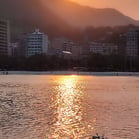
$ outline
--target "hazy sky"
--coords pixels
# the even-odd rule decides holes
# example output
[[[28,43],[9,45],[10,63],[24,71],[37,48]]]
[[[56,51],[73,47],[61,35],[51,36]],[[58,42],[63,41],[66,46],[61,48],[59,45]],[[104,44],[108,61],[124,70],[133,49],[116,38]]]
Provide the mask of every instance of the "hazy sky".
[[[75,1],[79,2],[83,4],[84,4],[98,8],[105,8],[105,7],[118,9],[118,10],[127,15],[135,19],[139,20],[139,0],[72,0]]]

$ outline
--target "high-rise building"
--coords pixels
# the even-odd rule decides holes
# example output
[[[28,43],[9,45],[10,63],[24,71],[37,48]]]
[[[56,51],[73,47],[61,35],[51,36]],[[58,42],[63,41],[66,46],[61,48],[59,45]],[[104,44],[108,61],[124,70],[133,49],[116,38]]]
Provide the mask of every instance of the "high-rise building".
[[[90,52],[96,54],[107,55],[111,55],[119,53],[118,52],[118,46],[114,44],[110,43],[102,43],[94,42],[90,42],[89,44]]]
[[[10,37],[10,36],[9,21],[5,20],[0,20],[0,55],[9,55],[9,51]]]
[[[88,57],[90,52],[89,45],[89,36],[86,30],[84,34],[84,39],[83,39],[81,53],[82,57],[87,58]]]
[[[137,29],[130,29],[132,30],[128,31],[127,36],[127,41],[126,46],[127,44],[126,48],[126,52],[127,56],[132,57],[134,57],[139,56],[139,28],[135,28]]]
[[[27,36],[27,43],[26,52],[26,56],[31,56],[37,54],[42,54],[42,53],[46,54],[48,50],[48,46],[49,42],[48,40],[48,36],[43,33],[40,32],[39,29],[36,29],[35,32],[31,33],[30,32]]]

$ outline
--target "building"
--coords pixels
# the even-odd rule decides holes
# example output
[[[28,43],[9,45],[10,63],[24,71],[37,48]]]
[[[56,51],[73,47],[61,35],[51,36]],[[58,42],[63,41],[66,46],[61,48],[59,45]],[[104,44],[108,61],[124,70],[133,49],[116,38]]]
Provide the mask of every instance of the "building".
[[[5,20],[0,20],[0,55],[10,55],[9,49],[10,39],[10,32],[9,21]]]
[[[65,38],[55,38],[57,39],[53,39],[51,43],[51,49],[55,50],[55,52],[60,52],[56,54],[61,54],[58,56],[62,56],[61,55],[65,58],[68,59],[66,58],[74,59],[78,59],[80,58],[81,50],[81,46],[77,43],[76,43],[71,40],[69,40]]]
[[[82,43],[81,46],[81,57],[84,58],[88,58],[90,53],[89,42],[89,37],[87,32],[84,33],[84,38]]]
[[[63,50],[64,45],[67,41],[67,39],[63,38],[56,38],[52,40],[51,43],[51,48],[59,50]]]
[[[90,52],[95,54],[108,55],[117,54],[118,52],[118,46],[111,43],[102,43],[94,42],[90,42],[89,44]]]
[[[20,43],[22,42],[17,42],[13,43],[10,43],[10,50],[11,54],[9,55],[16,57],[25,57],[25,47]]]
[[[126,48],[126,52],[127,56],[132,57],[134,57],[139,56],[139,28],[135,29],[132,29],[128,31],[127,35]]]
[[[71,53],[72,51],[72,59],[80,59],[81,57],[81,49],[82,51],[81,45],[77,43],[73,43],[72,46]]]
[[[26,33],[18,35],[19,36],[15,39],[17,40],[13,40],[15,41],[10,43],[10,48],[11,56],[24,57],[26,56],[26,48],[27,38],[27,34]]]
[[[39,29],[36,29],[35,32],[28,34],[27,37],[26,56],[30,56],[38,54],[43,54],[41,53],[47,54],[49,42],[48,40],[48,36],[43,33],[40,32]]]
[[[65,38],[57,38],[53,40],[52,39],[51,48],[53,48],[61,51],[65,51],[73,53],[72,52],[72,47],[74,47],[75,43],[72,41]]]
[[[9,55],[14,56],[18,56],[18,43],[16,42],[14,43],[10,43],[10,50],[11,54]]]

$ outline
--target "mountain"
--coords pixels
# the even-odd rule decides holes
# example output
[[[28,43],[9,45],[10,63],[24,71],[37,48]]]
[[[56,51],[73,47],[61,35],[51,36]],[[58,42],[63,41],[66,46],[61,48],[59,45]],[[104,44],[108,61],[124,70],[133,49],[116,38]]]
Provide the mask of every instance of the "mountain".
[[[12,32],[12,36],[14,36],[18,34],[32,31],[36,28],[38,28],[47,33],[51,36],[57,36],[61,34],[63,35],[66,31],[67,32],[70,27],[66,22],[50,10],[49,9],[49,8],[44,6],[42,2],[40,2],[40,0],[0,0],[0,19],[8,19],[10,22]]]
[[[78,4],[77,3],[66,0],[47,0],[47,4],[51,10],[55,12],[59,16],[69,23],[70,24],[79,27],[84,27],[82,28],[89,26],[96,26],[94,27],[103,26],[111,26],[126,25],[130,24],[139,25],[139,21],[134,20],[131,18],[114,9],[108,8],[100,9],[92,8],[87,6],[83,6]]]
[[[134,20],[131,18],[124,15],[118,11],[114,9],[98,9],[80,5],[76,3],[69,0],[0,0],[0,19],[6,19],[10,20],[12,33],[12,36],[16,36],[16,35],[24,32],[28,32],[34,30],[34,28],[39,28],[50,36],[72,36],[74,33],[75,37],[77,31],[79,32],[78,28],[84,28],[88,26],[112,26],[123,25],[132,24],[139,25],[139,22]],[[77,26],[77,30],[76,29]]]

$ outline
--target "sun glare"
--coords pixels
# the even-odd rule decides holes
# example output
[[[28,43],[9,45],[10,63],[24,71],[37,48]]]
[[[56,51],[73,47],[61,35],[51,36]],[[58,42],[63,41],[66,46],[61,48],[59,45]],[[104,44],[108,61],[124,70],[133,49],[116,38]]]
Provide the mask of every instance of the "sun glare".
[[[70,75],[72,76],[63,76],[59,78],[57,78],[57,82],[58,84],[55,88],[56,95],[55,102],[56,113],[57,117],[56,116],[57,121],[54,126],[55,126],[55,130],[52,134],[52,137],[55,138],[59,139],[63,137],[60,135],[65,135],[65,137],[71,137],[75,139],[79,139],[81,137],[85,135],[91,130],[92,130],[91,126],[86,122],[84,121],[85,111],[82,100],[85,94],[84,89],[84,85],[82,84],[80,84],[80,77],[75,75]]]

